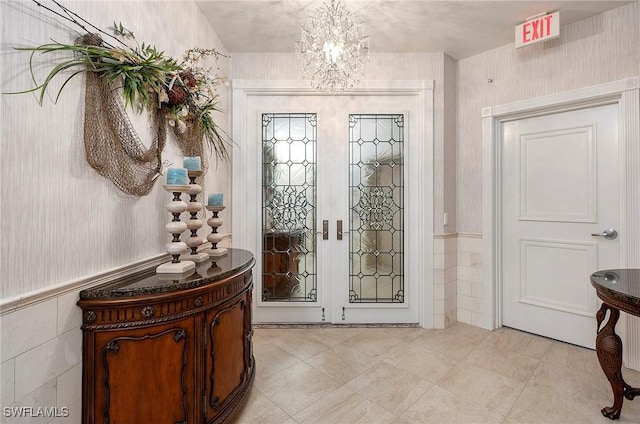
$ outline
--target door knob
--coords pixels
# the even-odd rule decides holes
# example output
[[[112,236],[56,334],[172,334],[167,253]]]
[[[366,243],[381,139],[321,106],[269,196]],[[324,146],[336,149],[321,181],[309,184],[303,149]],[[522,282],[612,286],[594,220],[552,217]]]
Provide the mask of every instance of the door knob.
[[[618,235],[617,231],[614,229],[607,229],[600,233],[592,233],[591,236],[598,237],[603,237],[610,240],[616,239]]]

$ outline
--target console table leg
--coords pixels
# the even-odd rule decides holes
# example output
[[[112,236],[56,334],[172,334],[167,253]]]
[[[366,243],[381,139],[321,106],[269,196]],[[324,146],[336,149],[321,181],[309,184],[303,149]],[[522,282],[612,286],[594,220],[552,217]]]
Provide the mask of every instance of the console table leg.
[[[615,332],[615,326],[619,318],[620,313],[619,310],[603,303],[596,315],[597,323],[596,352],[602,369],[609,381],[611,385],[614,397],[614,406],[602,408],[601,413],[612,420],[618,419],[620,415],[626,389],[631,389],[624,381],[621,371],[622,363],[622,343],[620,338]],[[608,309],[610,313],[608,321],[602,328],[600,328],[605,317]]]

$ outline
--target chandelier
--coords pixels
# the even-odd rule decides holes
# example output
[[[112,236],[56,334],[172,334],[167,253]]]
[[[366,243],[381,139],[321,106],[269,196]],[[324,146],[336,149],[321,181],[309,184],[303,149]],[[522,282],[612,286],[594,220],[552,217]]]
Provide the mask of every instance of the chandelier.
[[[320,91],[330,92],[351,89],[362,77],[364,73],[364,67],[368,59],[368,36],[363,35],[361,25],[354,20],[351,14],[340,1],[331,0],[330,4],[325,3],[310,16],[306,24],[302,29],[300,41],[296,42],[297,57],[306,78],[310,79],[313,87]]]

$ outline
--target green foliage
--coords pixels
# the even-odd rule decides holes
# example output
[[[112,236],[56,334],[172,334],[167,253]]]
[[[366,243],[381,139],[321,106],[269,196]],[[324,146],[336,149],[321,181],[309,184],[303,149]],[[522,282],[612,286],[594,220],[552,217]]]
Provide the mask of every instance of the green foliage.
[[[119,36],[123,38],[134,39],[135,39],[133,32],[129,30],[122,25],[122,23],[117,23],[114,21],[113,27],[110,28],[116,36]]]
[[[181,64],[149,44],[138,44],[132,32],[119,23],[114,23],[112,29],[117,36],[135,41],[135,47],[129,47],[123,43],[121,48],[106,44],[98,34],[87,34],[79,39],[78,44],[66,44],[54,42],[31,48],[23,47],[15,49],[31,52],[29,65],[34,88],[10,94],[37,92],[39,105],[43,104],[45,95],[54,79],[59,76],[65,78],[54,99],[54,104],[58,101],[63,90],[74,77],[85,72],[93,72],[104,78],[116,88],[122,89],[126,107],[140,106],[140,109],[152,110],[159,107],[165,108],[169,114],[179,121],[185,114],[179,113],[181,108],[186,108],[196,116],[197,123],[218,159],[228,161],[230,157],[226,145],[229,139],[225,132],[215,124],[212,113],[218,111],[216,87],[220,82],[220,78],[210,75],[210,69],[206,70],[196,63],[204,56],[213,56],[217,60],[220,55],[215,49],[191,49],[186,52],[186,58]],[[70,53],[69,57],[57,62],[41,83],[37,82],[34,71],[36,57],[53,53]],[[183,105],[168,104],[168,94],[175,86],[185,91],[187,97]],[[188,74],[194,83],[188,84],[182,79]]]
[[[75,45],[65,44],[55,42],[32,48],[16,48],[31,52],[29,63],[32,79],[36,87],[19,93],[31,92],[35,91],[39,92],[39,104],[43,103],[45,94],[50,84],[55,77],[68,71],[72,72],[66,79],[58,91],[54,102],[57,102],[63,89],[72,78],[84,72],[96,72],[102,77],[107,78],[109,82],[115,82],[120,78],[125,99],[125,104],[131,106],[139,102],[146,108],[157,107],[157,95],[163,91],[166,84],[167,76],[180,71],[180,66],[171,58],[166,58],[163,53],[158,51],[152,46],[143,44],[141,48],[136,51],[126,48],[110,48],[102,46]],[[33,72],[35,55],[57,52],[72,52],[71,58],[56,64],[45,78],[39,85]],[[151,93],[157,93],[152,98]]]
[[[215,100],[210,100],[199,108],[197,115],[200,127],[203,132],[205,137],[214,151],[217,157],[226,161],[231,160],[226,145],[229,139],[228,135],[220,128],[215,123],[211,114],[213,111],[220,111]]]

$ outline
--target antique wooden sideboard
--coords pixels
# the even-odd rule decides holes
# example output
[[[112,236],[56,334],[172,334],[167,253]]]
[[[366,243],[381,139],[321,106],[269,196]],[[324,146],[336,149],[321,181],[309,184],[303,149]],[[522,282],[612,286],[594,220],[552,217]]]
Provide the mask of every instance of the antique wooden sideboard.
[[[157,424],[222,423],[230,421],[246,398],[252,385],[255,371],[252,347],[251,306],[252,298],[252,269],[255,262],[253,255],[246,250],[230,249],[228,254],[212,263],[208,261],[198,265],[191,275],[175,276],[156,274],[154,268],[120,280],[82,291],[78,303],[83,312],[83,424],[99,423],[120,424],[152,423]]]

